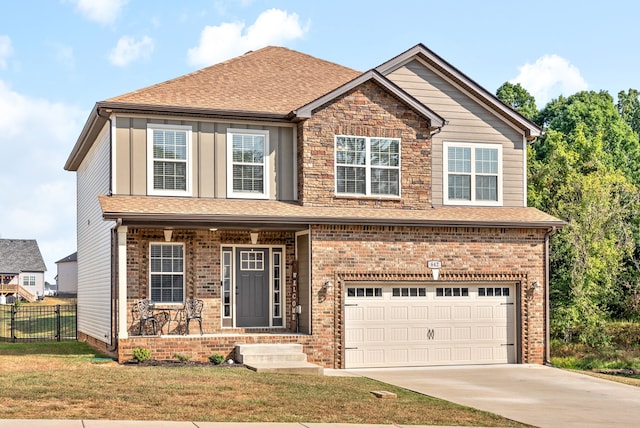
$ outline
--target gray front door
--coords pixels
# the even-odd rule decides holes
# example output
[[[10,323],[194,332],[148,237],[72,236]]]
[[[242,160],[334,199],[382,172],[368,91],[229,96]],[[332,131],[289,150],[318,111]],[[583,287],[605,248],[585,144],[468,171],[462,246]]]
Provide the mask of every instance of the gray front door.
[[[270,294],[269,279],[269,248],[236,248],[236,323],[237,327],[269,327],[269,298]]]

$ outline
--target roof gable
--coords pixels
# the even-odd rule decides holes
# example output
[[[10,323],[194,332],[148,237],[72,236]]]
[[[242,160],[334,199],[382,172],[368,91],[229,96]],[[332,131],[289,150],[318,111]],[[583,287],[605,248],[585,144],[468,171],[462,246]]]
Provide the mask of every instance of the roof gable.
[[[47,270],[44,262],[36,240],[0,239],[0,273],[9,274],[18,274],[21,272],[43,272]]]
[[[523,131],[528,138],[532,139],[541,135],[541,129],[535,124],[502,102],[493,94],[488,91],[465,74],[422,44],[419,44],[380,65],[375,69],[383,75],[387,75],[393,71],[409,62],[416,57],[420,58],[423,62],[473,95],[498,116],[511,123]]]
[[[299,118],[310,118],[315,110],[368,81],[372,81],[383,87],[390,93],[395,96],[416,112],[429,120],[431,128],[439,128],[445,125],[445,121],[443,118],[413,97],[375,70],[370,70],[328,93],[305,105],[293,111],[294,115]]]

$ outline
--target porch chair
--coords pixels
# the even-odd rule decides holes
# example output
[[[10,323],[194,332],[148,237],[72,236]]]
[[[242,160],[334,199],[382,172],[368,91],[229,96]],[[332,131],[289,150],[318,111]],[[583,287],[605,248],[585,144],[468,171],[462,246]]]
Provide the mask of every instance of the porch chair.
[[[202,300],[198,299],[189,299],[185,302],[186,322],[186,327],[185,334],[188,335],[189,333],[189,324],[191,320],[196,320],[199,322],[200,334],[203,335],[202,322],[202,317],[201,315],[204,304]]]
[[[155,316],[151,307],[151,302],[147,299],[142,299],[136,303],[139,319],[139,335],[142,335],[143,330],[145,325],[147,321],[151,322],[153,334],[156,335],[157,333],[158,321]]]

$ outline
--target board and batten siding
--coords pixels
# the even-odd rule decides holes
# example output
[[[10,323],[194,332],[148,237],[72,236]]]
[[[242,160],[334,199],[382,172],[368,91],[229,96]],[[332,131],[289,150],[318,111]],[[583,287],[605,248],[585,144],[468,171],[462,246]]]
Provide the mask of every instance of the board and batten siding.
[[[255,123],[174,120],[166,119],[119,116],[116,119],[114,194],[125,195],[139,195],[143,196],[148,194],[147,171],[147,124],[185,125],[192,127],[191,156],[191,193],[193,197],[226,198],[227,186],[227,158],[226,143],[228,129],[269,130],[269,198],[279,200],[297,200],[296,186],[294,134],[295,130],[293,126],[274,126]]]
[[[443,205],[443,142],[459,142],[501,144],[503,148],[503,206],[519,207],[526,206],[524,164],[526,145],[523,133],[510,125],[442,75],[434,71],[419,60],[414,59],[385,76],[448,121],[441,131],[432,138],[432,200],[434,205]]]
[[[78,331],[107,343],[111,343],[111,230],[115,223],[103,220],[98,195],[109,193],[110,165],[109,161],[110,151],[109,124],[107,123],[98,136],[96,142],[87,154],[77,171],[77,202],[78,270]]]

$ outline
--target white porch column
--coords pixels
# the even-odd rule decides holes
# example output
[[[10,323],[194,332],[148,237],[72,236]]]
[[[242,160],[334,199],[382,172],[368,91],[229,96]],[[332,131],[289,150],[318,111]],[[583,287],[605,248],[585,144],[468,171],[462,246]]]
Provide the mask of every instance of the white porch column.
[[[117,253],[118,261],[118,276],[117,280],[118,292],[118,317],[117,321],[118,325],[118,337],[122,339],[128,339],[127,320],[128,311],[127,306],[127,238],[128,226],[119,226],[117,230],[117,241],[118,249]]]

